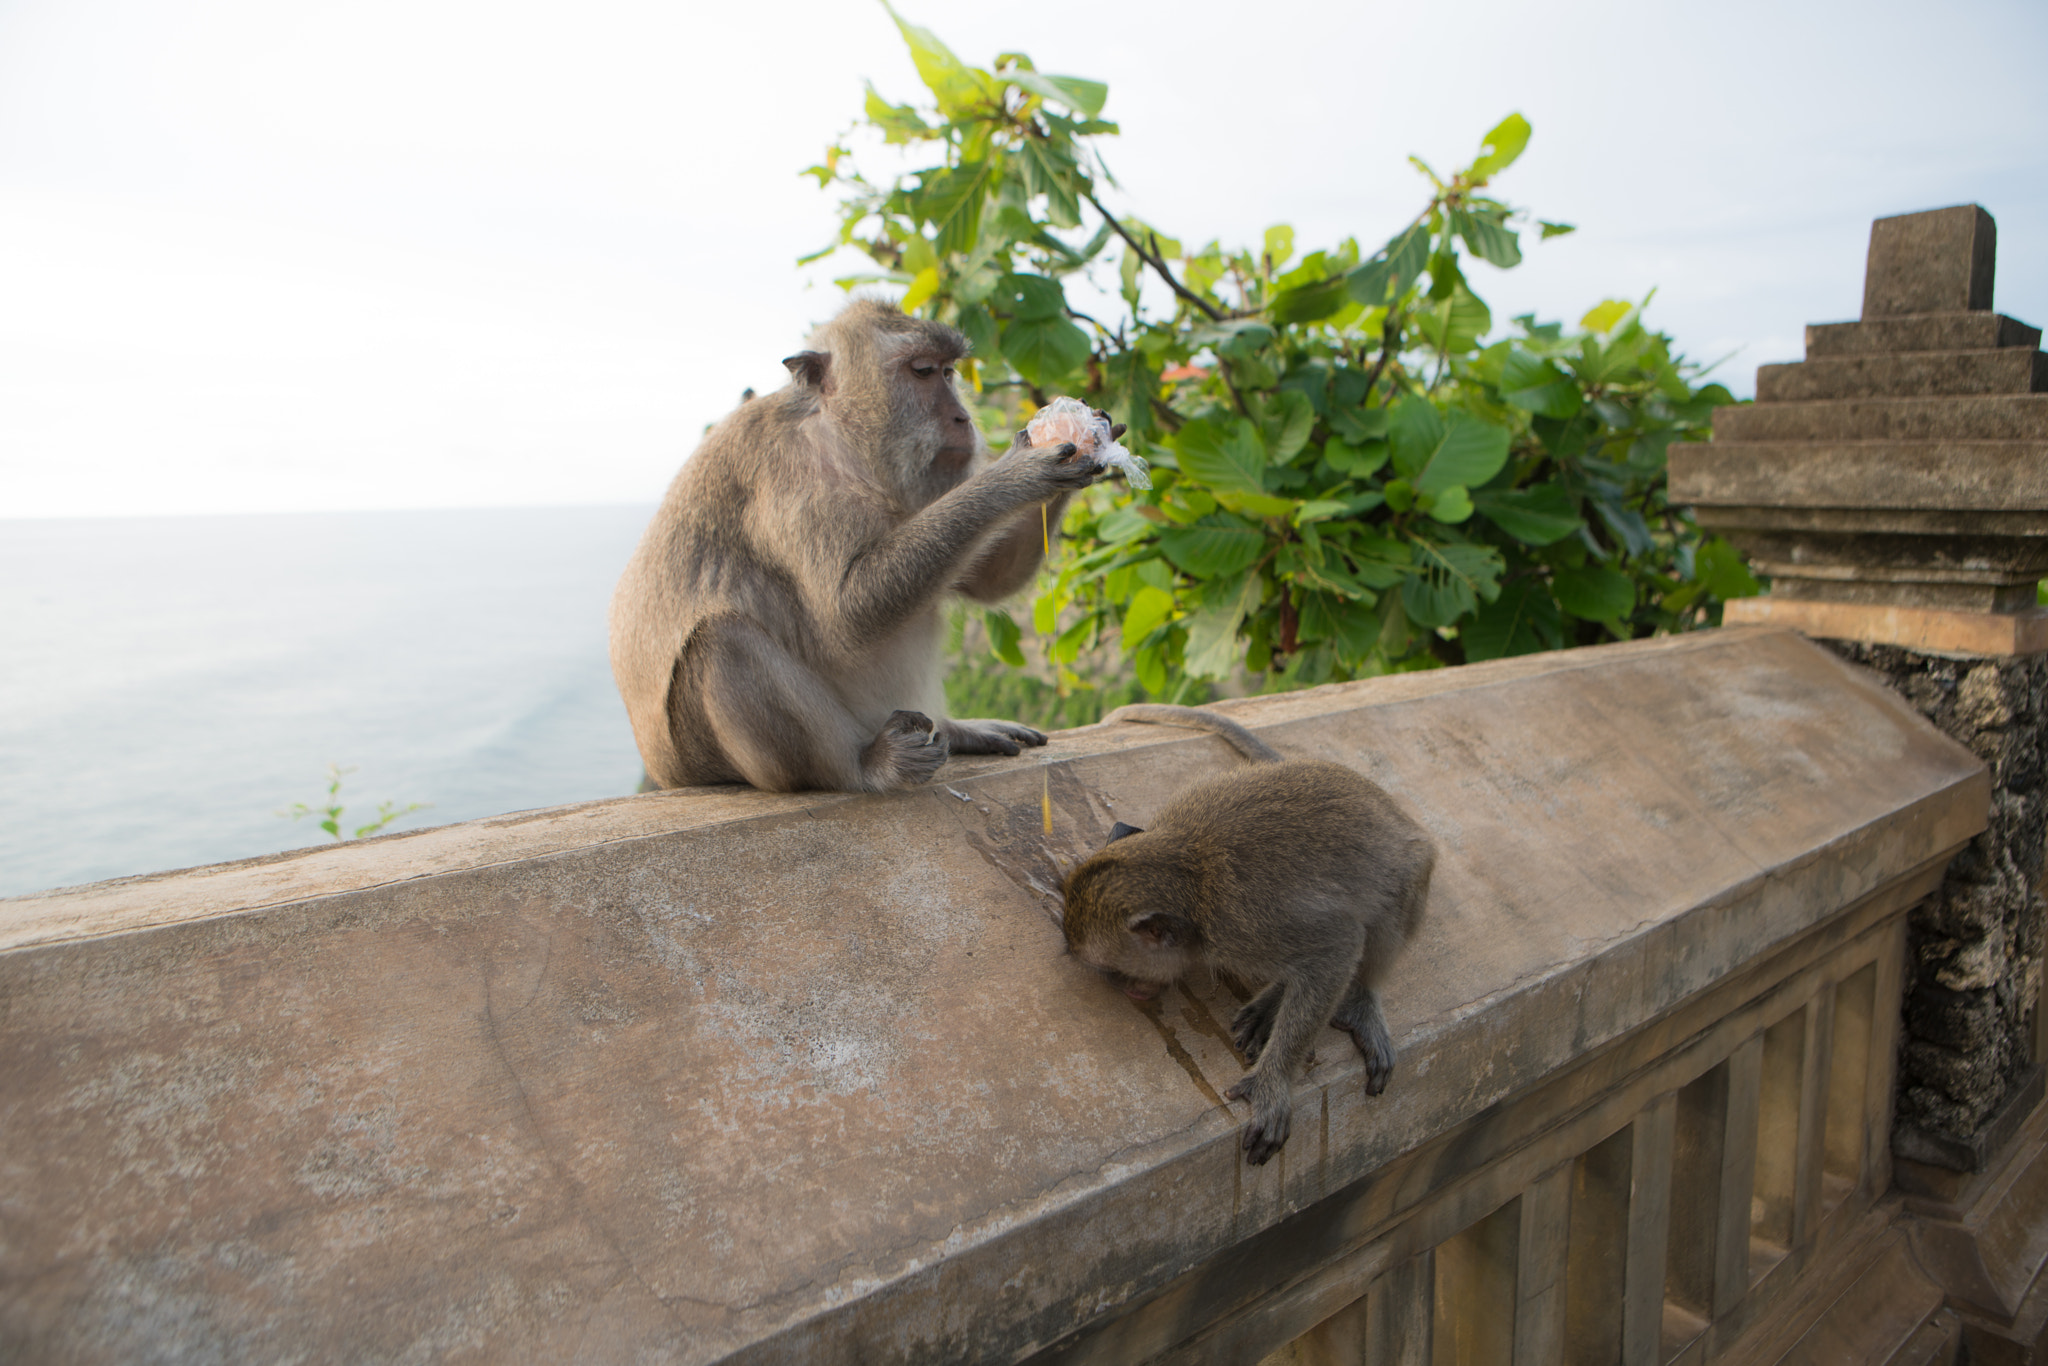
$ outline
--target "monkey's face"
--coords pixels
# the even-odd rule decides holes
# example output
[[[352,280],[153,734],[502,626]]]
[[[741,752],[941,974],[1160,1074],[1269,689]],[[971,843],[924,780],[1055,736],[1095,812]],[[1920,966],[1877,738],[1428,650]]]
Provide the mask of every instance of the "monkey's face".
[[[924,456],[927,467],[950,483],[957,481],[986,449],[985,441],[957,391],[953,356],[919,349],[901,358],[895,406],[900,427]]]

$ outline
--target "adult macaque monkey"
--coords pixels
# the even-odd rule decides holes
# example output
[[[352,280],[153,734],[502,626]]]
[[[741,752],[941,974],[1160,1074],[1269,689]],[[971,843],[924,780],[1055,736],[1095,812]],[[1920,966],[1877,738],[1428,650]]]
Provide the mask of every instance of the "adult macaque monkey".
[[[812,335],[811,348],[787,359],[790,385],[744,403],[710,431],[675,479],[617,586],[610,615],[611,665],[653,786],[743,782],[768,790],[883,791],[927,782],[949,753],[1013,755],[1045,737],[1015,722],[946,720],[941,685],[942,601],[950,592],[995,602],[1024,588],[1042,559],[1041,514],[1056,526],[1070,495],[1101,472],[1067,445],[1032,448],[1021,432],[1007,457],[995,462],[955,387],[953,366],[969,349],[962,333],[880,302],[860,300]]]

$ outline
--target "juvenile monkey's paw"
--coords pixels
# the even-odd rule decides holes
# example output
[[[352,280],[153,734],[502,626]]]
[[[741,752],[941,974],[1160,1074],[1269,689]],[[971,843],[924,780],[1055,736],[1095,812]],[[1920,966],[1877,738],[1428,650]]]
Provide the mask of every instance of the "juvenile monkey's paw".
[[[931,780],[949,754],[947,736],[925,715],[917,711],[897,710],[891,714],[881,731],[863,752],[862,766],[871,790],[880,791],[923,784]]]
[[[1276,984],[1270,985],[1243,1006],[1233,1018],[1231,1028],[1232,1040],[1247,1066],[1256,1062],[1269,1039],[1280,1001],[1281,989]]]
[[[1226,1092],[1226,1099],[1248,1101],[1252,1108],[1252,1115],[1243,1133],[1241,1144],[1247,1163],[1254,1166],[1263,1165],[1285,1145],[1291,1126],[1291,1095],[1284,1084],[1274,1085],[1260,1073],[1254,1072],[1241,1079]]]
[[[1046,744],[1045,736],[1036,730],[1013,722],[983,719],[970,721],[957,720],[946,723],[944,728],[950,751],[956,754],[996,754],[1015,757],[1024,747],[1036,747]]]

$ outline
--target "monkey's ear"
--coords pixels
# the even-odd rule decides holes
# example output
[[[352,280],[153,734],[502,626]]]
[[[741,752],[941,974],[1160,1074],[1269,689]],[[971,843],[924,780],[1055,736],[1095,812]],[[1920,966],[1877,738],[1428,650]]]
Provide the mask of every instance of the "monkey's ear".
[[[1181,921],[1167,913],[1154,911],[1134,917],[1126,925],[1130,932],[1154,948],[1171,948],[1180,946],[1187,938]]]
[[[1105,844],[1113,843],[1127,836],[1144,833],[1143,829],[1118,821],[1113,827]]]
[[[803,351],[786,358],[782,362],[799,385],[822,389],[829,366],[830,354],[813,351]]]

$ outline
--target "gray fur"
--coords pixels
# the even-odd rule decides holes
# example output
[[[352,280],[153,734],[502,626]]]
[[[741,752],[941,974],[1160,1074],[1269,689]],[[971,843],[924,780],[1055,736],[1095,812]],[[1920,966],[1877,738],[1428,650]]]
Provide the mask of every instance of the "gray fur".
[[[738,781],[769,790],[885,790],[927,782],[948,753],[1015,753],[1045,737],[1014,722],[948,720],[941,685],[942,602],[950,592],[997,602],[1028,585],[1042,557],[1040,510],[1056,526],[1070,494],[1095,475],[1067,446],[1036,449],[1021,441],[994,463],[950,376],[969,346],[961,333],[878,302],[859,299],[814,334],[806,351],[790,358],[791,383],[746,402],[710,430],[672,484],[614,592],[610,619],[612,667],[652,784],[663,787]]]
[[[1286,1142],[1291,1120],[1291,1090],[1325,1022],[1349,1033],[1366,1062],[1368,1095],[1383,1092],[1396,1060],[1378,996],[1379,984],[1423,918],[1435,854],[1429,835],[1377,785],[1340,764],[1287,760],[1227,717],[1197,709],[1146,704],[1118,709],[1105,719],[1191,726],[1221,735],[1256,763],[1192,785],[1164,807],[1150,828],[1114,840],[1077,867],[1066,881],[1064,927],[1070,950],[1138,998],[1145,999],[1202,964],[1267,986],[1239,1011],[1232,1024],[1234,1042],[1254,1065],[1228,1096],[1250,1101],[1253,1113],[1242,1140],[1249,1162],[1262,1165]]]

